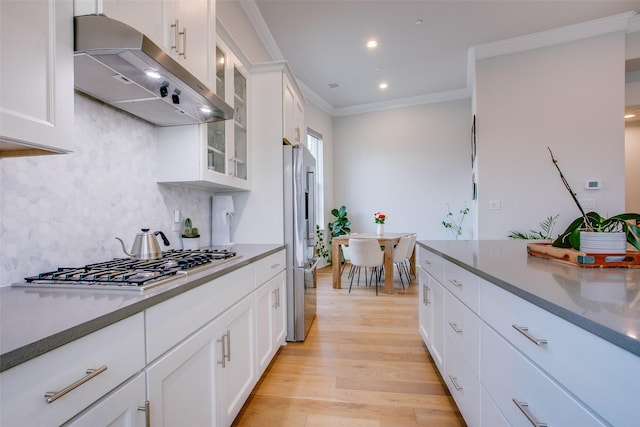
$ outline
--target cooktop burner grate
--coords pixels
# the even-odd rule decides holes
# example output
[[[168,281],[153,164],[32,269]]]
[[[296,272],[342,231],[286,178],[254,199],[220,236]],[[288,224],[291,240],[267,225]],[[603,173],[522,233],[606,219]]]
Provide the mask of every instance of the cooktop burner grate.
[[[178,274],[185,275],[197,268],[207,266],[214,267],[237,257],[236,252],[216,249],[198,249],[196,250],[171,250],[163,252],[161,258],[152,260],[139,260],[128,258],[119,258],[108,261],[91,264],[77,268],[61,267],[54,271],[42,273],[25,278],[25,283],[13,284],[19,287],[48,287],[118,289],[144,290],[164,283],[175,278]]]

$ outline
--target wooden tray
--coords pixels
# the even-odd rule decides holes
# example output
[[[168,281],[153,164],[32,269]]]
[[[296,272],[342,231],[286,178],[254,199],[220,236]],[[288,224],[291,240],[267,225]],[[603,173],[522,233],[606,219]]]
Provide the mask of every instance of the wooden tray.
[[[616,267],[629,268],[640,268],[640,252],[634,251],[627,251],[627,255],[613,254],[589,254],[573,249],[558,248],[551,246],[551,243],[528,243],[527,247],[528,255],[549,259],[568,264],[586,268],[612,268]]]

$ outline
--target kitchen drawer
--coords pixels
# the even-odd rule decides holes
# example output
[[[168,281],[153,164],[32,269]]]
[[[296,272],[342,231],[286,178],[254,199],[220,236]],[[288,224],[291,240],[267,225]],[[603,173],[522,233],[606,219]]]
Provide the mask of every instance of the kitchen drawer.
[[[487,393],[483,388],[481,391],[481,426],[486,427],[509,427],[509,424],[502,414],[498,409]]]
[[[441,283],[444,283],[444,270],[445,260],[439,256],[421,246],[417,246],[418,250],[418,266],[428,273],[438,281]]]
[[[12,368],[0,374],[0,426],[57,426],[71,418],[88,406],[144,368],[144,321],[143,314],[139,313]],[[88,380],[50,403],[45,402],[45,393],[60,391],[82,379]],[[91,369],[99,369],[104,367],[105,370],[89,379],[86,370]]]
[[[479,372],[479,335],[480,321],[478,317],[472,312],[454,296],[449,292],[445,290],[445,335],[456,348],[464,360],[477,377]]]
[[[444,379],[467,425],[471,427],[480,425],[480,397],[481,389],[479,381],[466,364],[463,359],[449,339],[445,339],[445,361],[444,365],[445,371]]]
[[[552,426],[578,426],[582,427],[606,425],[563,390],[502,338],[486,325],[481,324],[481,341],[483,348],[481,355],[481,381],[485,390],[511,425],[528,426],[537,422]]]
[[[210,321],[218,316],[242,298],[254,291],[255,272],[253,264],[232,272],[145,310],[146,324],[147,363],[152,361]]]
[[[445,280],[443,284],[451,293],[457,297],[474,312],[478,313],[478,296],[480,283],[483,282],[483,279],[464,269],[448,261],[445,261]]]
[[[617,426],[629,425],[629,421],[636,418],[637,396],[640,396],[640,358],[496,286],[486,283],[480,289],[480,317],[521,352],[610,423]],[[514,325],[528,330],[522,331],[531,335],[532,339],[544,339],[546,343],[535,343],[522,333],[515,329]]]
[[[286,259],[286,251],[282,250],[265,258],[259,260],[255,262],[255,283],[256,289],[273,277],[285,269]]]

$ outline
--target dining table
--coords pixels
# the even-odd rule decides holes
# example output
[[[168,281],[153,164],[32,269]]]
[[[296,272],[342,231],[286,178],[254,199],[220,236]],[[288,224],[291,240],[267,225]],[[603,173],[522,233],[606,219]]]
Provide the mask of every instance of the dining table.
[[[393,249],[402,237],[415,234],[411,232],[384,232],[383,234],[371,233],[355,233],[334,237],[332,239],[332,266],[333,288],[337,289],[341,289],[341,268],[340,245],[348,246],[349,239],[377,239],[381,247],[384,247],[384,269],[385,275],[384,292],[390,294],[394,293],[394,286],[393,279],[394,275],[393,260]],[[410,258],[411,267],[415,272],[415,246]]]

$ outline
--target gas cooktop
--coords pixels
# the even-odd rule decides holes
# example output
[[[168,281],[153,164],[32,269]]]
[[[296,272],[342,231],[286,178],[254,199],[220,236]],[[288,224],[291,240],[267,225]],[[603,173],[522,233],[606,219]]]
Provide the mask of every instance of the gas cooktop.
[[[215,249],[198,249],[196,250],[171,250],[163,252],[161,258],[150,260],[140,260],[129,258],[120,258],[79,267],[60,267],[54,271],[42,273],[25,278],[25,282],[13,284],[14,287],[51,288],[68,288],[113,289],[143,291],[184,276],[226,263],[238,257],[237,252]]]

